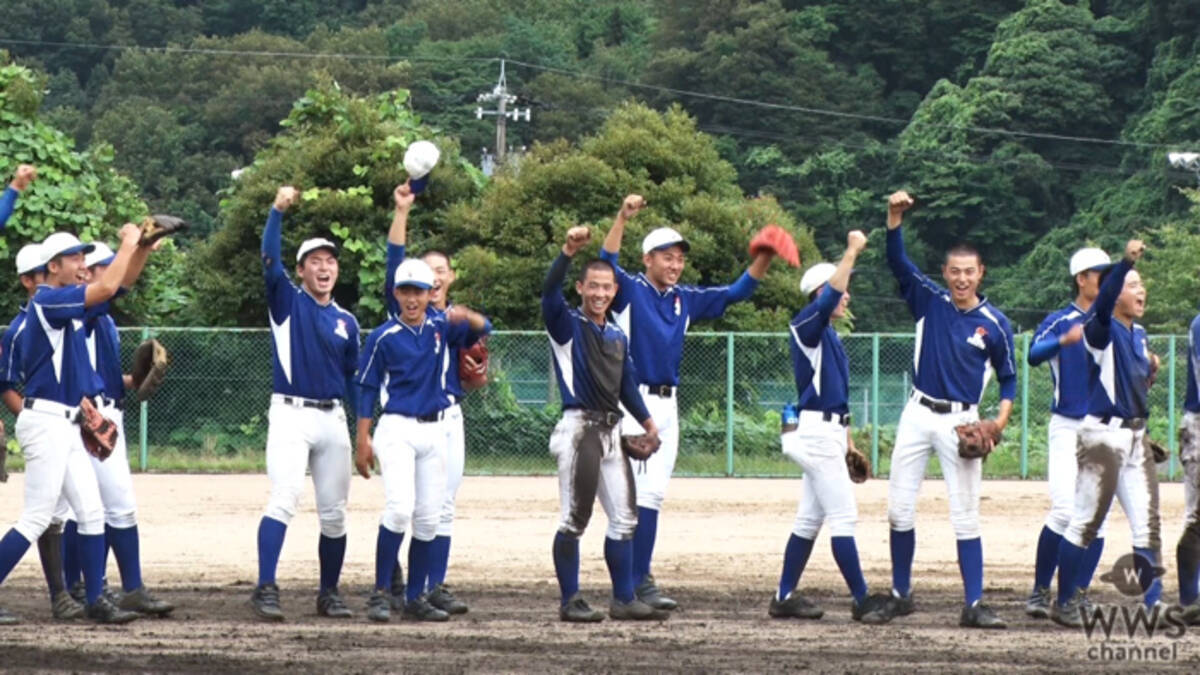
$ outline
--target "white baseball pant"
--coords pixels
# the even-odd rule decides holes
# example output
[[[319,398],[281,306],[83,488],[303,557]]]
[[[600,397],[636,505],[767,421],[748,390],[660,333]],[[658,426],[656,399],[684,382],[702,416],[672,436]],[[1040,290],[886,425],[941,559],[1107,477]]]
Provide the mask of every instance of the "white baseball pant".
[[[557,459],[560,499],[560,518],[559,531],[577,537],[582,535],[590,520],[597,496],[608,518],[607,537],[618,541],[632,538],[637,523],[634,480],[629,460],[620,447],[620,427],[616,424],[608,426],[590,419],[581,410],[566,410],[551,436],[549,446],[551,454]]]
[[[1200,413],[1192,412],[1184,412],[1180,432],[1180,456],[1184,471],[1184,484],[1186,512],[1185,517],[1185,527],[1200,523]]]
[[[422,422],[414,418],[396,414],[383,414],[373,434],[374,451],[384,484],[385,504],[380,523],[389,530],[398,534],[411,531],[412,538],[430,542],[435,538],[444,502],[447,477],[445,462],[447,435],[444,419],[434,422]]]
[[[461,405],[455,404],[446,409],[443,423],[447,434],[447,445],[445,458],[446,474],[445,495],[436,534],[438,536],[451,536],[453,532],[453,525],[455,514],[456,493],[462,482],[465,466],[465,440],[464,421]]]
[[[15,528],[28,542],[35,542],[49,526],[63,498],[75,513],[81,535],[99,535],[104,533],[104,510],[92,462],[84,446],[79,427],[68,419],[69,407],[49,402],[44,403],[62,410],[25,409],[17,418],[15,432],[26,461],[23,509]]]
[[[112,455],[103,461],[95,457],[91,457],[99,488],[105,516],[105,523],[112,527],[122,529],[137,526],[136,504],[127,450],[127,443],[123,421],[123,411],[112,405],[106,405],[100,408],[100,412],[117,426],[118,432],[117,441]]]
[[[1077,450],[1078,446],[1078,430],[1082,421],[1054,413],[1050,419],[1048,427],[1048,448],[1047,479],[1051,502],[1051,506],[1044,525],[1058,535],[1064,534],[1074,514],[1076,485],[1078,470]],[[1106,530],[1106,523],[1102,523],[1096,537],[1104,537]]]
[[[1119,500],[1131,528],[1132,545],[1137,548],[1147,548],[1157,551],[1161,550],[1160,519],[1158,509],[1158,485],[1156,464],[1144,444],[1145,429],[1122,428],[1120,419],[1113,419],[1104,425],[1098,417],[1087,415],[1079,427],[1078,466],[1074,514],[1063,537],[1074,545],[1085,549],[1097,535],[1107,516],[1114,496]]]
[[[351,444],[344,410],[340,405],[328,410],[300,407],[282,402],[280,395],[273,395],[268,417],[269,424],[266,452],[267,473],[271,484],[271,491],[265,515],[287,525],[295,513],[303,486],[306,469],[311,469],[321,534],[332,539],[346,535],[345,521],[351,469]]]
[[[792,531],[798,538],[815,539],[823,523],[828,521],[831,537],[853,537],[857,520],[857,511],[852,482],[849,477],[845,458],[847,450],[847,429],[836,422],[823,420],[822,412],[800,411],[798,429],[781,434],[781,442],[783,453],[803,468],[802,493]]]
[[[677,457],[680,437],[677,404],[678,387],[670,398],[650,394],[647,386],[639,385],[645,404],[658,429],[661,446],[649,459],[635,463],[636,503],[638,507],[661,510],[668,484],[673,472]],[[646,433],[644,429],[629,412],[623,409],[621,435],[638,435]]]

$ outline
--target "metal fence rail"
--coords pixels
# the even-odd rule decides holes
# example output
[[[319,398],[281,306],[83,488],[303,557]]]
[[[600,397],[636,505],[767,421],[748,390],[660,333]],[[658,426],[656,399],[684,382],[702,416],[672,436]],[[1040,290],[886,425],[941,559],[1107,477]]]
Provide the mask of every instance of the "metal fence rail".
[[[166,383],[152,401],[142,404],[127,398],[126,430],[132,463],[146,470],[161,453],[209,458],[262,457],[266,434],[266,413],[271,391],[271,342],[267,329],[127,329],[121,331],[126,364],[135,344],[146,336],[155,335],[173,355]],[[779,409],[796,398],[786,333],[694,333],[686,337],[678,402],[682,436],[676,474],[699,476],[796,476],[800,470],[779,452]],[[464,401],[469,474],[552,474],[555,466],[547,451],[547,441],[558,416],[558,398],[546,335],[540,331],[501,331],[490,337],[491,384]],[[858,447],[870,452],[877,475],[886,475],[897,422],[909,395],[914,337],[910,334],[854,334],[843,339],[850,363],[852,425]],[[1047,427],[1052,390],[1048,367],[1029,368],[1022,357],[1019,362],[1018,398],[1005,440],[984,466],[989,477],[1041,477],[1045,476]],[[1163,369],[1151,391],[1150,435],[1170,447],[1170,460],[1163,468],[1164,478],[1178,475],[1175,430],[1184,395],[1187,340],[1182,336],[1152,336],[1150,348],[1162,357]],[[993,383],[982,401],[984,415],[995,408],[999,392]],[[1030,334],[1017,335],[1017,354],[1027,353]]]

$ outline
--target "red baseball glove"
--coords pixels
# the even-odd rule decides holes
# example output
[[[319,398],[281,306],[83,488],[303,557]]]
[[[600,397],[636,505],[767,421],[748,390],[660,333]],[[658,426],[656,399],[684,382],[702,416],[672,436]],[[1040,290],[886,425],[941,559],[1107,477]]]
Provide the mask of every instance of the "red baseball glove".
[[[749,245],[749,252],[752,257],[764,250],[770,250],[785,260],[791,267],[800,267],[799,251],[791,234],[778,225],[770,224],[760,230],[752,239]]]
[[[479,389],[486,385],[488,380],[488,351],[486,345],[486,338],[482,338],[471,347],[459,351],[459,372],[460,380],[465,391],[471,391]]]

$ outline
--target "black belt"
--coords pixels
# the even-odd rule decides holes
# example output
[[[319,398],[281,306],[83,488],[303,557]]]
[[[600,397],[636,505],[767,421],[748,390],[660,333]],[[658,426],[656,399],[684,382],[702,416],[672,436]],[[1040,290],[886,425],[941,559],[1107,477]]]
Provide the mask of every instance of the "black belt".
[[[826,422],[834,421],[843,427],[848,427],[851,423],[851,413],[841,414],[827,411],[823,413],[823,420]]]
[[[123,400],[113,399],[103,395],[98,398],[104,406],[112,407],[118,410],[123,410],[124,407]]]
[[[415,418],[418,422],[427,423],[431,423],[440,421],[444,419],[445,411],[440,409],[439,411],[427,415],[419,416]]]
[[[674,387],[670,385],[648,385],[648,393],[663,398],[671,398],[674,393]]]
[[[936,413],[943,414],[954,412],[954,408],[955,402],[938,401],[922,395],[918,400],[919,403]],[[966,412],[971,410],[974,405],[967,403],[957,403],[962,406],[961,411]]]
[[[575,410],[579,410],[583,417],[588,421],[610,427],[617,425],[620,421],[622,416],[620,412],[595,410],[580,408],[571,408]]]
[[[326,411],[335,409],[339,404],[339,400],[316,400],[284,395],[282,400],[285,404]]]
[[[1121,420],[1120,427],[1137,431],[1146,428],[1146,418],[1116,418]],[[1115,418],[1111,416],[1105,416],[1099,418],[1101,424],[1108,425]]]

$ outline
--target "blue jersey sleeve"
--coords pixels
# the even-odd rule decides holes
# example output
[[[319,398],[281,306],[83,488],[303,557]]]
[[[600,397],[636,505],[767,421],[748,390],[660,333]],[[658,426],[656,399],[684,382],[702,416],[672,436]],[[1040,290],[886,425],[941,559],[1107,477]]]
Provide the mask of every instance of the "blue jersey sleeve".
[[[610,309],[615,312],[621,312],[629,305],[632,295],[632,286],[635,282],[635,277],[631,275],[620,266],[618,254],[609,252],[602,248],[599,254],[600,259],[610,263],[615,271],[618,288]]]
[[[8,186],[0,197],[0,229],[4,228],[14,209],[19,192],[10,186]]]
[[[492,330],[492,325],[489,318],[485,317],[485,324],[482,330],[476,332],[470,328],[469,322],[464,321],[457,323],[447,321],[447,347],[468,347],[474,344],[482,337],[490,334]]]
[[[383,360],[378,353],[380,346],[380,342],[386,323],[369,335],[361,351],[357,372],[354,376],[355,383],[358,389],[356,410],[358,418],[369,418],[373,417],[375,405],[383,379]]]
[[[622,376],[620,395],[620,401],[639,423],[643,424],[650,416],[642,395],[638,387],[636,370],[627,344]]]
[[[292,286],[281,261],[282,237],[282,213],[272,206],[264,229],[261,252],[268,299],[268,305],[272,315],[281,321],[287,317],[290,308],[289,301],[292,295]]]
[[[15,355],[13,350],[15,331],[13,325],[8,325],[0,339],[0,365],[0,393],[14,388],[20,380],[19,371],[20,364],[16,362]],[[0,452],[4,451],[1,447]]]
[[[1123,259],[1112,267],[1101,286],[1097,297],[1091,309],[1090,316],[1085,324],[1084,333],[1088,345],[1097,349],[1102,349],[1110,343],[1110,326],[1116,302],[1123,288],[1125,278],[1132,265],[1127,259]]]
[[[542,311],[544,322],[551,337],[557,344],[564,344],[572,338],[572,328],[570,312],[565,300],[562,289],[571,259],[561,252],[551,265],[545,280],[542,291]]]
[[[1005,317],[1001,317],[1002,335],[990,344],[989,355],[991,363],[997,374],[997,378],[1000,388],[1000,397],[1004,400],[1015,400],[1016,390],[1016,373],[1014,353],[1014,340],[1011,326]]]
[[[910,310],[916,319],[923,318],[930,301],[941,294],[942,289],[921,273],[907,257],[903,240],[902,227],[887,231],[886,254],[887,262],[899,284],[901,295],[909,306]]]
[[[843,294],[827,284],[815,301],[804,308],[793,317],[790,327],[794,337],[803,345],[809,347],[814,347],[820,342],[825,329],[829,324],[833,312],[841,300]]]
[[[88,309],[85,306],[86,286],[82,284],[68,286],[55,288],[44,287],[37,292],[34,301],[49,324],[55,328],[61,328],[74,319],[84,320]]]
[[[389,315],[399,317],[400,311],[399,304],[395,297],[394,290],[395,273],[405,259],[406,251],[406,246],[387,243],[385,290],[385,306]]]
[[[687,298],[688,314],[690,319],[694,321],[718,318],[723,315],[728,305],[748,298],[757,289],[759,282],[745,271],[734,284],[726,286],[708,287],[678,286],[679,292]]]
[[[1059,336],[1054,327],[1061,324],[1057,313],[1052,313],[1043,319],[1035,331],[1027,359],[1030,366],[1036,366],[1054,357],[1060,351]]]

